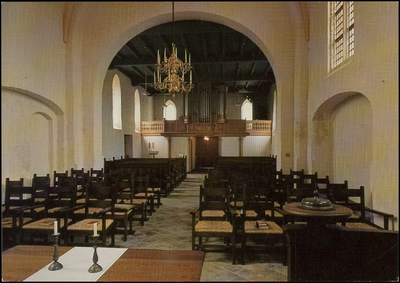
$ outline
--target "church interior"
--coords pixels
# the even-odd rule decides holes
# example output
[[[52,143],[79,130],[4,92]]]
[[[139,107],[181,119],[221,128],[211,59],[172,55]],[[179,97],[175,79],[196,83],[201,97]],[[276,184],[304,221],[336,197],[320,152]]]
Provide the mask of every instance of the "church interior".
[[[174,264],[177,274],[170,277],[141,277],[133,271],[118,272],[116,263],[98,272],[95,261],[91,272],[102,277],[90,280],[108,281],[254,281],[389,281],[398,278],[398,79],[398,3],[389,1],[261,2],[2,2],[2,244],[4,280],[22,281],[52,261],[53,250],[58,248],[62,257],[76,248],[97,246],[128,249],[120,257],[138,260],[137,250],[166,250],[179,252],[175,258],[200,257],[200,264],[191,274],[181,273],[182,264]],[[49,257],[31,274],[18,275],[12,268],[12,253],[25,252],[21,246],[47,245]],[[54,270],[63,269],[54,261]]]

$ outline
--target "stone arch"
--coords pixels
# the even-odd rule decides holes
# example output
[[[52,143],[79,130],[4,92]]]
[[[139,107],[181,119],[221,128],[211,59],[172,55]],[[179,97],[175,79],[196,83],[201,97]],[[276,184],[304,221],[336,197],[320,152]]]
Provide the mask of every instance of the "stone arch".
[[[356,188],[363,184],[366,191],[366,203],[370,202],[370,166],[372,159],[372,108],[369,101],[363,94],[356,92],[344,92],[334,96],[322,103],[315,113],[312,120],[311,156],[312,172],[316,171],[323,177],[329,175],[331,182],[342,182],[345,180],[349,180],[349,186]],[[357,180],[354,176],[359,176]],[[350,172],[354,172],[350,176]]]
[[[3,153],[3,160],[9,164],[8,171],[2,171],[7,177],[14,178],[25,177],[28,182],[34,173],[41,174],[46,174],[61,168],[65,168],[64,159],[64,131],[64,112],[59,106],[50,100],[36,93],[26,90],[18,88],[6,86],[2,86],[2,118],[5,120],[4,125],[4,131],[8,133],[3,139],[3,144],[5,149]],[[46,155],[43,159],[37,149],[42,147],[45,142]],[[37,166],[37,164],[43,164],[43,166]],[[18,161],[23,159],[23,163]]]

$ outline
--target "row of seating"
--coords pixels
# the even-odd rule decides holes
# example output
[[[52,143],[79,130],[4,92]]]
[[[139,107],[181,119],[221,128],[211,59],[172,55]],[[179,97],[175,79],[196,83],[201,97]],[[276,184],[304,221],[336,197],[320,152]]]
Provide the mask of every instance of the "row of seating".
[[[54,230],[54,221],[57,221],[57,229],[61,234],[64,244],[69,245],[73,243],[75,236],[85,236],[85,246],[88,241],[88,237],[93,234],[93,225],[88,223],[98,223],[98,230],[102,245],[106,245],[106,237],[111,237],[111,246],[115,244],[114,235],[117,231],[117,227],[123,227],[124,240],[126,241],[128,233],[133,234],[132,221],[140,221],[141,225],[149,219],[146,215],[151,215],[161,203],[160,187],[149,185],[149,176],[138,174],[142,172],[122,170],[118,171],[114,170],[111,174],[104,173],[102,169],[85,171],[72,168],[70,177],[67,172],[54,172],[52,185],[49,174],[42,176],[33,175],[31,186],[24,186],[23,179],[15,181],[6,178],[5,201],[2,210],[3,244],[12,245],[28,241],[32,243],[38,238],[46,242]]]
[[[288,214],[282,209],[285,204],[292,202],[298,202],[307,197],[314,197],[316,190],[320,197],[328,198],[332,203],[347,206],[354,211],[353,215],[338,225],[361,229],[388,229],[389,219],[395,217],[391,214],[370,209],[365,206],[363,185],[358,189],[349,189],[347,180],[341,183],[331,183],[328,176],[324,178],[319,178],[317,173],[305,175],[304,170],[297,171],[291,170],[289,174],[283,174],[282,169],[272,174],[240,174],[234,175],[229,179],[222,179],[220,174],[210,174],[205,178],[204,183],[200,188],[200,199],[199,206],[192,211],[192,249],[199,249],[208,250],[202,241],[202,237],[225,237],[224,250],[228,249],[232,254],[232,262],[235,263],[237,259],[237,253],[236,244],[241,243],[241,259],[244,264],[246,260],[246,242],[249,237],[265,239],[264,243],[272,244],[278,247],[285,246],[282,227],[289,222],[293,224],[301,222],[305,220]],[[384,227],[380,227],[372,222],[370,218],[366,217],[366,212],[376,213],[384,218]],[[263,226],[267,225],[270,229],[258,229],[256,225],[261,219]],[[286,262],[286,253],[284,252],[283,261]]]
[[[254,252],[255,246],[247,246],[248,239],[252,239],[254,241],[267,244],[270,248],[285,249],[285,242],[283,236],[283,230],[277,223],[270,218],[260,215],[266,215],[265,210],[271,211],[271,204],[260,191],[255,191],[250,187],[245,184],[239,184],[239,180],[234,185],[233,190],[229,187],[220,187],[208,186],[207,180],[200,187],[200,199],[199,206],[194,209],[190,212],[192,216],[192,250],[217,251],[226,251],[231,253],[233,265],[240,260],[244,265],[246,261],[246,255],[250,249]],[[224,238],[224,245],[215,247],[211,247],[203,242],[203,237],[220,237]],[[282,263],[286,264],[285,253],[283,253]],[[241,247],[238,251],[237,246]]]
[[[112,161],[104,159],[104,172],[112,174],[115,172],[120,172],[120,170],[141,172],[141,174],[149,175],[150,185],[161,187],[160,192],[163,196],[168,196],[186,177],[186,169],[187,159],[186,157],[174,158],[130,158],[121,156],[120,160],[113,157]]]
[[[282,169],[276,173],[276,184],[273,189],[275,194],[279,200],[279,207],[274,209],[285,216],[285,222],[289,221],[293,223],[296,219],[285,214],[282,209],[283,205],[294,201],[299,203],[302,199],[315,196],[316,191],[319,196],[329,200],[334,204],[343,205],[353,210],[353,215],[340,224],[352,228],[375,229],[389,229],[389,220],[394,218],[393,214],[383,212],[366,207],[365,200],[365,189],[363,185],[358,188],[349,188],[348,181],[344,179],[343,183],[330,182],[329,175],[319,179],[317,171],[313,174],[305,174],[303,169],[298,171],[290,170],[289,174],[283,174]],[[383,223],[383,228],[374,222],[374,217],[382,217]]]

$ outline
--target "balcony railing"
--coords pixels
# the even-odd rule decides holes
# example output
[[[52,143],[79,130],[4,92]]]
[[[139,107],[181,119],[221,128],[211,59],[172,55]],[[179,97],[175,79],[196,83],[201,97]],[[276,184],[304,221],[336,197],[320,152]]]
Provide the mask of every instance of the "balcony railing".
[[[250,134],[251,135],[265,135],[270,136],[272,131],[272,121],[270,120],[250,120],[246,121],[246,129]]]
[[[159,134],[164,132],[164,121],[142,121],[141,124],[141,132],[144,133],[150,133]]]
[[[141,126],[141,131],[142,135],[163,135],[167,134],[179,136],[179,135],[188,136],[195,134],[205,135],[232,136],[258,135],[267,136],[271,136],[271,130],[272,120],[250,120],[228,119],[223,123],[218,123],[217,121],[209,123],[194,122],[190,123],[185,123],[181,120],[167,121],[168,120],[158,121],[142,121]]]

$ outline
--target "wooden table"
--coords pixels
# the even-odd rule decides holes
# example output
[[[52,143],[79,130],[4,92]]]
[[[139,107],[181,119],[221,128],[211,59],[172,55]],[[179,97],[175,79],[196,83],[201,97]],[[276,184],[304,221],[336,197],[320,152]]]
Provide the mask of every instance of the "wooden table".
[[[333,204],[334,210],[317,210],[305,209],[298,207],[302,202],[293,202],[287,204],[283,206],[283,210],[291,215],[298,216],[305,219],[307,223],[307,225],[315,227],[323,226],[326,224],[333,224],[339,222],[353,214],[353,211],[349,208],[344,206]]]
[[[180,281],[199,281],[204,257],[204,252],[200,251],[182,250],[160,250],[138,249],[128,249],[100,278],[98,281]],[[4,281],[22,281],[38,271],[51,262],[54,250],[54,246],[38,246],[20,245],[7,250],[2,253],[2,277]],[[58,246],[59,257],[74,247]]]
[[[323,278],[327,274],[320,275],[329,269],[329,265],[334,265],[336,262],[328,262],[324,259],[329,257],[331,254],[335,255],[335,251],[330,249],[333,245],[333,240],[332,232],[327,224],[334,224],[353,214],[352,210],[343,206],[333,204],[334,210],[315,210],[305,209],[298,207],[302,202],[287,203],[283,208],[284,211],[307,222],[307,224],[288,224],[283,226],[284,233],[286,238],[288,271],[288,281],[322,281],[317,278]]]

